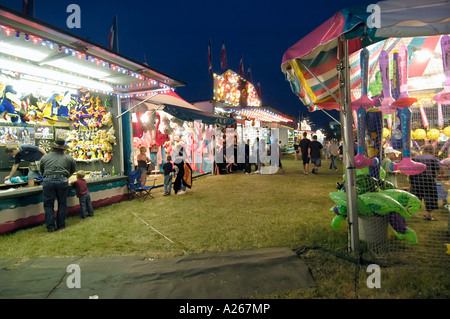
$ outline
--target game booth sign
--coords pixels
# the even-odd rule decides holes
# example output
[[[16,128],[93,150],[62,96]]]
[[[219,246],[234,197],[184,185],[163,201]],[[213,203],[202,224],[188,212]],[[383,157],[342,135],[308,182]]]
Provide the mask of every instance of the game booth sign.
[[[131,119],[122,116],[130,99],[138,96],[152,98],[159,95],[167,95],[185,84],[145,65],[65,31],[4,7],[0,7],[0,78],[1,92],[0,115],[0,177],[2,183],[11,170],[14,160],[5,154],[5,146],[32,144],[49,151],[56,137],[66,139],[67,151],[76,161],[77,169],[87,171],[86,177],[94,208],[129,198],[126,182],[126,166],[123,158],[129,158],[130,148],[127,144],[132,136]],[[9,184],[0,184],[0,233],[6,233],[31,225],[44,223],[43,198],[41,180],[36,180],[35,187],[25,187],[29,162],[22,162]],[[74,189],[69,187],[68,214],[78,213],[80,208]],[[68,181],[75,180],[73,175]]]
[[[341,10],[287,50],[283,56],[281,68],[294,93],[311,112],[321,109],[339,111],[344,140],[345,180],[340,191],[329,194],[334,202],[332,227],[337,228],[348,214],[351,250],[356,251],[360,249],[359,217],[372,216],[383,216],[388,220],[398,238],[412,244],[417,243],[417,234],[407,226],[407,220],[421,208],[421,201],[409,192],[384,186],[384,171],[380,168],[385,146],[390,146],[401,152],[399,161],[394,161],[391,168],[409,176],[421,174],[426,165],[413,161],[412,150],[420,153],[424,145],[432,143],[436,146],[441,162],[447,161],[450,132],[449,114],[450,96],[450,39],[449,2],[442,0],[425,0],[405,1],[393,0],[380,2],[367,6],[357,6]],[[353,131],[356,131],[357,153],[353,151]],[[371,186],[360,187],[363,180],[371,182]]]

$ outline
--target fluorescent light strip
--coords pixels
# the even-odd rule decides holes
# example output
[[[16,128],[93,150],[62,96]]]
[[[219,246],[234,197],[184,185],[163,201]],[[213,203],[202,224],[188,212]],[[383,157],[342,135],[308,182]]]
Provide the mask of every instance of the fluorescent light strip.
[[[30,93],[38,93],[43,96],[48,97],[52,95],[53,93],[57,92],[63,94],[67,91],[72,94],[76,94],[78,91],[72,88],[67,88],[59,86],[26,80],[17,80],[1,76],[0,75],[0,82],[12,85],[14,89],[20,97]]]
[[[1,41],[0,44],[0,52],[14,57],[18,57],[23,59],[37,62],[42,60],[48,56],[48,54],[46,54],[40,51],[22,47],[17,47],[8,43]]]
[[[106,84],[100,83],[96,81],[74,76],[51,70],[49,70],[31,65],[5,59],[0,59],[0,68],[9,70],[15,72],[24,73],[38,76],[42,78],[47,78],[63,82],[74,84],[81,87],[85,87],[96,90],[106,92],[113,92],[113,88]]]
[[[58,68],[66,70],[71,72],[76,73],[95,78],[102,78],[110,75],[109,73],[96,70],[88,67],[82,66],[76,63],[71,62],[61,59],[59,60],[50,61],[45,63],[43,63],[57,68]]]

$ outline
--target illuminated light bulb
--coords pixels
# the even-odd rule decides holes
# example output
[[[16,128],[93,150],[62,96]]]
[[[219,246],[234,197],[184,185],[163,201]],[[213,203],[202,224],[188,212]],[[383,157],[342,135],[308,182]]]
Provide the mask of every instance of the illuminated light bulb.
[[[28,41],[29,41],[29,36],[27,33],[25,36],[25,40]]]
[[[10,29],[6,29],[5,32],[7,36],[10,36],[12,32],[12,30]]]
[[[15,37],[18,38],[20,37],[20,33],[21,32],[17,31]]]
[[[39,40],[38,38],[33,38],[33,43],[36,44],[40,41]]]

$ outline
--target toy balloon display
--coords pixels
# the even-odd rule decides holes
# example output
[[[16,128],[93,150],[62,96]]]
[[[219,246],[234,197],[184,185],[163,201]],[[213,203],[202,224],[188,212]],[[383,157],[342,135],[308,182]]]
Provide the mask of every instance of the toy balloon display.
[[[406,191],[394,189],[384,189],[380,190],[376,187],[366,187],[371,181],[379,186],[384,184],[368,175],[363,175],[363,170],[359,170],[360,172],[356,181],[358,191],[357,204],[357,210],[359,215],[371,217],[386,216],[398,239],[406,239],[410,245],[417,243],[417,236],[414,230],[407,227],[406,220],[411,218],[411,214],[417,213],[421,206],[421,201],[414,195]],[[335,204],[330,210],[335,215],[331,222],[331,227],[337,229],[347,216],[347,197],[345,191],[331,192],[329,195]]]

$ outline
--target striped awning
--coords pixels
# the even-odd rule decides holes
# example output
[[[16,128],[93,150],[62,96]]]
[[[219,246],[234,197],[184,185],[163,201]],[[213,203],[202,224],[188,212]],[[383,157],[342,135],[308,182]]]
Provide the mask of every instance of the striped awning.
[[[389,54],[392,61],[392,53],[401,45],[405,45],[408,50],[408,89],[413,90],[434,87],[441,90],[444,85],[443,69],[441,56],[440,38],[444,35],[450,33],[450,0],[394,0],[377,2],[381,26],[377,27],[369,27],[367,22],[373,13],[367,11],[367,6],[359,6],[341,10],[305,37],[288,49],[283,56],[281,68],[293,92],[310,111],[314,111],[320,108],[328,110],[339,109],[339,105],[334,96],[339,99],[339,83],[337,67],[338,61],[337,52],[338,38],[343,34],[348,41],[349,47],[349,60],[351,64],[351,84],[352,100],[359,98],[361,90],[359,52],[363,47],[367,47],[370,53],[369,70],[369,83],[376,83],[376,75],[379,70],[378,58],[381,51],[385,49]],[[434,56],[425,56],[418,53],[427,51],[434,52]]]

